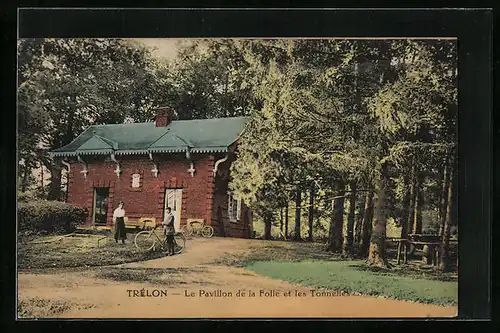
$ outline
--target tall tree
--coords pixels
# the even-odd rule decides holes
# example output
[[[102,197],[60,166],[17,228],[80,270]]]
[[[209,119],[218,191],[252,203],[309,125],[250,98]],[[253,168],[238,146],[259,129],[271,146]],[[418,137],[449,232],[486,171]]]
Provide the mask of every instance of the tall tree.
[[[415,210],[412,230],[414,234],[421,234],[422,232],[422,212],[424,204],[423,185],[424,184],[423,180],[423,176],[421,172],[419,172],[417,178],[416,195]]]
[[[355,218],[356,200],[357,194],[356,189],[357,191],[357,186],[356,182],[352,181],[349,186],[349,211],[348,215],[347,222],[346,234],[344,238],[343,254],[349,256],[353,255],[354,229]]]
[[[388,168],[387,163],[382,163],[375,185],[376,197],[372,233],[370,241],[370,244],[368,261],[375,266],[388,267],[389,264],[386,258],[385,251],[386,225],[388,213],[387,210],[387,204],[386,197],[388,186],[387,187],[388,179]]]
[[[326,249],[332,252],[339,253],[342,251],[343,237],[343,227],[344,213],[345,191],[345,183],[339,180],[338,185],[338,190],[337,194],[332,201],[333,209],[333,213],[331,217],[327,247]]]
[[[454,193],[455,170],[454,169],[454,160],[453,156],[450,160],[450,170],[448,190],[447,197],[448,195],[445,221],[440,248],[439,269],[443,271],[447,271],[450,269],[449,252],[449,246],[451,226],[453,225]]]
[[[365,211],[365,208],[367,197],[361,193],[360,197],[357,201],[357,209],[358,213],[356,215],[356,219],[354,235],[354,246],[356,250],[356,253],[359,253],[359,249],[361,244],[361,234],[363,226],[363,219]]]
[[[310,184],[309,206],[308,209],[308,235],[307,239],[310,241],[314,240],[313,239],[313,227],[314,217],[315,189],[315,185],[314,181],[311,181]]]
[[[287,239],[288,237],[288,233],[289,215],[289,206],[288,202],[286,202],[285,207],[285,225],[284,234]]]
[[[362,225],[361,230],[361,235],[359,251],[358,255],[361,257],[367,257],[368,255],[372,230],[372,224],[374,208],[373,203],[374,205],[374,199],[373,201],[374,193],[371,191],[367,193],[367,194]]]
[[[302,192],[299,186],[297,189],[295,195],[295,223],[293,240],[297,241],[301,240],[301,218],[302,198]]]
[[[448,202],[449,195],[448,190],[450,182],[449,180],[450,172],[450,166],[447,165],[448,160],[445,160],[444,172],[443,179],[443,185],[441,194],[440,207],[440,216],[439,214],[440,219],[440,223],[439,236],[443,237],[444,232],[444,228],[446,223],[447,214]]]
[[[411,199],[411,195],[410,180],[409,176],[406,173],[403,177],[403,206],[401,220],[401,233],[400,237],[405,240],[408,236],[408,219]]]

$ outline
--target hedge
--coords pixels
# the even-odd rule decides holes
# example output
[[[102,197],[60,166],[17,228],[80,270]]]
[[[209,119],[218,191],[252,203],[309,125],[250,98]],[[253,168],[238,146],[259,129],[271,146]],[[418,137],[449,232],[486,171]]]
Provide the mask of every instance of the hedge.
[[[83,224],[88,217],[88,213],[87,209],[56,201],[39,200],[30,202],[18,202],[18,232],[55,233],[65,233],[74,231],[77,225]]]

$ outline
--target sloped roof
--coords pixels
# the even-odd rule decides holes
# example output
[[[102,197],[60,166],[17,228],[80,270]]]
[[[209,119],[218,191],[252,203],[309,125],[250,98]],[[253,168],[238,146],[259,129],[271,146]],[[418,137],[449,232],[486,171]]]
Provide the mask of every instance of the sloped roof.
[[[92,125],[66,146],[56,149],[52,151],[53,156],[66,156],[108,154],[114,153],[118,155],[123,154],[134,154],[184,152],[189,150],[194,153],[213,152],[226,152],[229,146],[237,140],[249,118],[245,117],[231,117],[226,118],[188,120],[174,120],[164,127],[156,127],[155,122],[124,124]]]

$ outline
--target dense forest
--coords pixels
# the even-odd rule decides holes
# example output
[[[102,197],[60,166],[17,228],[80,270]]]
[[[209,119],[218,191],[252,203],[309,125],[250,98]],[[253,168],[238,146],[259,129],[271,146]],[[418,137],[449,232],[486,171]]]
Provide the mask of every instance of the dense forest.
[[[212,118],[247,115],[251,118],[240,138],[237,159],[231,170],[231,189],[249,204],[264,226],[264,238],[271,239],[273,227],[294,241],[324,239],[326,250],[348,256],[367,258],[371,265],[389,267],[386,255],[387,228],[395,226],[401,238],[426,232],[438,234],[441,240],[440,269],[448,270],[448,250],[452,229],[456,229],[456,196],[457,46],[454,40],[340,40],[333,39],[198,40],[180,47],[176,59],[167,62],[154,58],[150,50],[140,45],[117,39],[35,39],[18,41],[18,117],[19,191],[24,192],[33,187],[32,170],[43,165],[52,174],[48,191],[36,195],[53,200],[61,200],[61,163],[52,159],[47,152],[70,142],[86,127],[93,124],[139,122],[151,119],[154,107],[169,106],[176,110],[178,119]]]

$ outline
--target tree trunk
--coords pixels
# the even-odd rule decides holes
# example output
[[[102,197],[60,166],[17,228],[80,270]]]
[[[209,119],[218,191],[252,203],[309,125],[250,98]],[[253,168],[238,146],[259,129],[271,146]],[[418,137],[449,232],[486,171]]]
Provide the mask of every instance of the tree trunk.
[[[390,266],[386,258],[385,248],[386,230],[387,214],[388,216],[387,207],[387,201],[388,173],[388,168],[387,163],[383,163],[376,181],[376,201],[374,214],[373,227],[370,243],[368,262],[373,266],[389,268]]]
[[[28,165],[30,164],[26,161],[23,167],[23,173],[21,186],[21,190],[23,193],[26,192],[30,169]]]
[[[48,197],[49,200],[60,200],[61,198],[61,175],[62,169],[56,162],[55,164],[51,166],[49,170],[51,175],[51,179]],[[42,173],[42,180],[43,178],[43,171]]]
[[[46,166],[49,170],[51,175],[51,181],[48,196],[49,200],[61,200],[61,174],[62,168],[56,160],[51,163],[45,162]],[[69,144],[75,137],[74,132],[74,122],[77,106],[77,98],[76,94],[71,94],[70,99],[71,97],[72,106],[69,111],[64,134],[63,139],[61,143],[63,145]]]
[[[288,239],[288,234],[289,216],[289,207],[288,200],[285,207],[285,229],[284,233],[287,239]]]
[[[449,181],[447,197],[447,206],[445,220],[445,224],[443,230],[443,234],[440,247],[439,270],[443,271],[447,271],[450,269],[449,254],[449,244],[451,227],[453,223],[454,188],[455,174],[454,165],[451,163],[454,163],[454,158],[450,159],[449,177]]]
[[[327,250],[332,252],[339,253],[342,251],[343,235],[342,237],[343,229],[342,231],[343,224],[344,206],[345,184],[341,183],[339,189],[337,196],[333,200],[333,214],[332,214],[329,232],[329,237],[327,246]]]
[[[449,171],[450,167],[446,165],[445,165],[443,173],[444,173],[443,178],[442,200],[441,202],[440,209],[441,214],[440,215],[440,225],[439,236],[442,238],[446,221],[447,212],[448,200],[449,177]]]
[[[265,229],[264,232],[264,239],[268,240],[271,239],[271,233],[272,215],[267,213],[264,216]]]
[[[252,238],[249,225],[249,218],[248,213],[249,215],[249,210],[247,207],[243,215],[244,231],[244,236],[247,240],[248,239]]]
[[[44,180],[44,175],[43,164],[40,163],[40,167],[41,181],[41,191],[44,195],[45,191]]]
[[[361,244],[361,235],[363,220],[365,209],[366,201],[367,197],[366,196],[362,196],[361,200],[358,200],[358,213],[356,217],[356,221],[354,233],[354,246],[356,250],[357,253],[359,253],[359,249]]]
[[[406,239],[408,236],[408,221],[410,205],[411,198],[410,179],[406,173],[403,177],[404,186],[403,193],[403,209],[401,221],[401,238]]]
[[[217,216],[218,224],[220,228],[220,236],[222,237],[226,237],[226,235],[224,223],[223,217],[222,210],[220,206],[218,206],[217,212]]]
[[[301,240],[301,191],[299,187],[297,187],[296,194],[296,199],[295,206],[296,204],[295,213],[295,224],[293,240],[297,241]]]
[[[280,231],[283,232],[283,227],[284,219],[283,212],[283,208],[280,208]]]
[[[370,191],[367,195],[365,204],[363,220],[361,228],[361,236],[360,243],[359,256],[363,257],[367,257],[369,248],[372,229],[372,224],[374,208],[374,199],[373,201],[374,194]]]
[[[311,181],[310,193],[309,202],[308,223],[309,231],[307,239],[310,241],[314,240],[313,239],[313,229],[314,209],[315,189],[315,183]]]
[[[349,188],[350,186],[349,205],[349,210],[347,222],[346,234],[344,238],[343,251],[343,255],[352,255],[353,253],[354,228],[355,216],[356,194],[357,187],[355,182],[351,182]]]
[[[413,161],[411,176],[410,200],[408,211],[407,226],[407,235],[409,231],[409,233],[413,233],[413,227],[415,216],[416,203],[417,187],[417,181],[416,168],[415,161]]]
[[[416,234],[421,234],[422,232],[422,212],[424,203],[423,188],[423,183],[424,179],[423,175],[419,172],[417,178],[416,197],[415,210],[413,228],[413,233]]]

